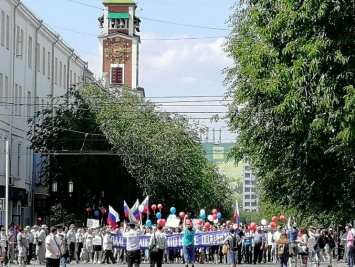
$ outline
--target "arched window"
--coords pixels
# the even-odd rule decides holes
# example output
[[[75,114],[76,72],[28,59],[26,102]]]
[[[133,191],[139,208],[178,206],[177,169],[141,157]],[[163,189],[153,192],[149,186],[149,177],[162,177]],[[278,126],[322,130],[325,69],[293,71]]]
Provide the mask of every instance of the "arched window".
[[[17,177],[20,178],[21,176],[21,157],[22,149],[21,145],[22,147],[21,141],[18,145],[17,158]]]

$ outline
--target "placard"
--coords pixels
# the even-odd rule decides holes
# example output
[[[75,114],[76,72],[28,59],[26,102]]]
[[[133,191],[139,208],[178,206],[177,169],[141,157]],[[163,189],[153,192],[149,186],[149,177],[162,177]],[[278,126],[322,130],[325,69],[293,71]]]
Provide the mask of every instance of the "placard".
[[[101,225],[100,224],[98,219],[87,219],[87,228],[97,228]]]

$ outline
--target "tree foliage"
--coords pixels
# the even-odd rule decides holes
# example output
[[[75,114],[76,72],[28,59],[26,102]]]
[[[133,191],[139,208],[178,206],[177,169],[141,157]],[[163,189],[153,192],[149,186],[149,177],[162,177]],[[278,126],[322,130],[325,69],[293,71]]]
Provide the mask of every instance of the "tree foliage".
[[[31,122],[32,126],[29,135],[33,149],[42,155],[42,185],[50,185],[54,181],[58,182],[58,193],[52,193],[52,204],[61,203],[61,191],[65,195],[63,204],[66,210],[84,217],[87,206],[106,207],[111,204],[123,217],[123,200],[132,205],[138,197],[141,201],[146,195],[150,195],[150,203],[163,203],[167,214],[170,207],[174,206],[179,211],[190,212],[196,216],[201,208],[208,209],[216,208],[223,213],[232,211],[231,193],[226,183],[220,182],[225,178],[218,174],[215,166],[207,161],[198,137],[199,133],[198,125],[191,124],[186,117],[162,111],[154,104],[126,90],[119,94],[107,91],[95,82],[84,86],[70,89],[66,95],[54,99],[54,109],[45,109],[39,112]],[[74,182],[73,197],[68,198],[67,187],[70,180]]]
[[[229,110],[230,127],[238,133],[237,143],[232,153],[239,157],[249,157],[256,171],[263,201],[267,202],[267,206],[274,205],[302,220],[311,216],[316,216],[341,221],[351,218],[355,212],[354,194],[355,186],[354,180],[355,118],[354,112],[355,102],[354,83],[355,43],[353,14],[355,10],[355,3],[351,1],[279,0],[251,0],[242,2],[240,6],[236,6],[230,21],[233,30],[225,48],[235,62],[235,66],[226,70],[226,81],[230,86],[229,94],[235,99]],[[238,111],[232,107],[243,105]]]

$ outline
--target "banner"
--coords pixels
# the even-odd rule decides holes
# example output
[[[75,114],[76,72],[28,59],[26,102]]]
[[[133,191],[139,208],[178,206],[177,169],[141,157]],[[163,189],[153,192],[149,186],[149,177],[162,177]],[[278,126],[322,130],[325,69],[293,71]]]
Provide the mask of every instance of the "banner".
[[[202,232],[196,233],[195,238],[195,248],[213,246],[217,246],[222,244],[225,238],[229,234],[229,230],[223,230],[225,231]],[[181,249],[183,246],[183,234],[167,234],[166,237],[167,237],[168,249]],[[117,234],[112,234],[113,248],[125,248],[126,244],[126,239],[121,236],[123,235]],[[149,249],[150,236],[145,235],[141,235],[139,239],[140,239],[140,249]]]
[[[100,224],[98,219],[87,219],[87,228],[97,228],[101,225]]]

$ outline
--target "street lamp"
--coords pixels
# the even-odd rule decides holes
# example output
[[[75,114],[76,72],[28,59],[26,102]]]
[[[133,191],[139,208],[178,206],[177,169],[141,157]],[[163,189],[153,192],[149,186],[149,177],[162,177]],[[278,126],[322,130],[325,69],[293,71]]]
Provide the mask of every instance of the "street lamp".
[[[63,227],[64,225],[64,220],[63,205],[64,193],[62,189],[61,194],[61,220],[63,223]],[[73,192],[74,184],[72,181],[69,181],[68,184],[68,188],[69,196],[71,196]],[[52,186],[52,192],[57,193],[58,191],[58,185],[57,181],[53,181]]]

